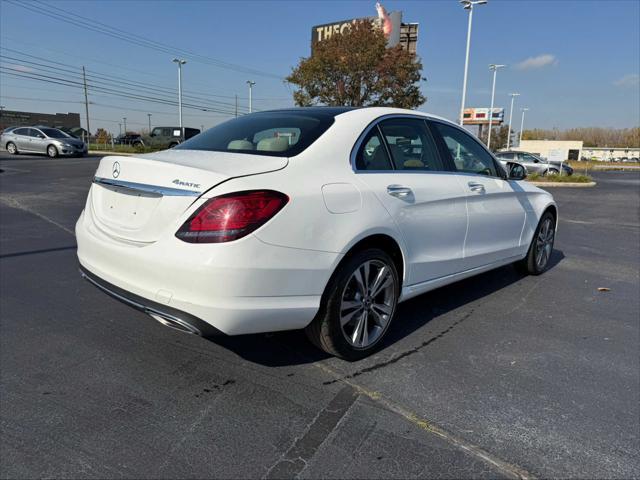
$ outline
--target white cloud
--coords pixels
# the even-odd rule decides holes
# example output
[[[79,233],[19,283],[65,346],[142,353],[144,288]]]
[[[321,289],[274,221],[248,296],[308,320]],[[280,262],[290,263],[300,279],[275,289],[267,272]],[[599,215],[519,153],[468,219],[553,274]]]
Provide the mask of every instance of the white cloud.
[[[20,72],[29,73],[29,72],[33,72],[33,69],[24,65],[20,64],[8,64],[9,68],[11,68]]]
[[[555,65],[559,62],[555,55],[549,54],[543,54],[534,57],[530,57],[516,64],[515,67],[516,69],[521,70],[536,69],[545,67],[551,65]]]
[[[640,74],[627,74],[619,79],[613,82],[615,86],[622,87],[635,87],[640,86]]]

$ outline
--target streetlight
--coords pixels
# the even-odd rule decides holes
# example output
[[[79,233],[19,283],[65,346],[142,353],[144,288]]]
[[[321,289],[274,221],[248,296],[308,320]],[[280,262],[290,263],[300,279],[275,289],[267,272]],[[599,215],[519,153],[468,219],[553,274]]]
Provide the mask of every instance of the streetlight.
[[[179,120],[179,124],[181,135],[181,139],[185,138],[184,137],[183,132],[182,109],[182,93],[181,80],[182,74],[181,76],[182,65],[187,64],[186,60],[182,59],[175,58],[171,61],[178,65],[178,100]]]
[[[248,79],[246,82],[248,84],[249,88],[249,113],[252,113],[252,87],[257,83]]]
[[[495,92],[496,78],[497,74],[497,70],[506,66],[507,65],[495,64],[490,64],[489,67],[492,72],[493,70],[493,81],[491,101],[491,105],[489,115],[489,127],[487,144],[487,148],[490,149],[492,129],[493,123],[493,115]]]
[[[147,114],[148,118],[148,122],[149,132],[151,132],[151,118],[152,114],[150,113]]]
[[[513,93],[509,94],[511,97],[510,115],[509,120],[509,127],[507,141],[507,145],[506,149],[509,150],[510,146],[510,140],[512,129],[513,112],[514,102],[515,97],[521,95],[518,93]]]
[[[525,112],[529,110],[529,108],[522,108],[522,116],[521,127],[519,137],[519,147],[520,147],[522,140],[523,131],[524,125]]]
[[[123,117],[124,127],[124,132],[125,136],[127,132],[126,122],[127,118],[125,117]]]
[[[120,123],[118,123],[119,127],[119,136],[123,135],[122,134],[122,124]]]
[[[466,50],[466,55],[464,73],[463,85],[462,98],[459,122],[462,127],[463,124],[466,95],[468,69],[470,46],[473,11],[473,7],[476,5],[482,5],[487,3],[487,0],[460,0],[460,2],[463,6],[464,9],[469,11]]]

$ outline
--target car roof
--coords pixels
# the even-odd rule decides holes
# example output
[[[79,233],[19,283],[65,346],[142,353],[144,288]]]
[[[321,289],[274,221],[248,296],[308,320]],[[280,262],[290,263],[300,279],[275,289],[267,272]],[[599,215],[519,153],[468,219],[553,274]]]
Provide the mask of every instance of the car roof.
[[[257,114],[281,113],[300,114],[304,114],[322,117],[335,117],[348,114],[370,116],[372,120],[378,117],[389,114],[397,114],[414,115],[442,121],[454,124],[451,120],[421,111],[393,107],[373,106],[362,107],[338,106],[313,106],[309,107],[294,107],[279,109],[267,110],[254,113]]]

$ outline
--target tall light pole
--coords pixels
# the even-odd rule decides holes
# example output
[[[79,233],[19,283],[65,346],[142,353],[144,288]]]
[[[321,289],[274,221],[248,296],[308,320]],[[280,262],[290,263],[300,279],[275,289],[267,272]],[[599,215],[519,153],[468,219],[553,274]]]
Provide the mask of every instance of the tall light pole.
[[[186,60],[182,59],[175,58],[171,61],[178,65],[178,104],[179,120],[179,124],[181,135],[181,139],[184,139],[184,134],[182,116],[182,90],[181,81],[182,73],[181,75],[182,65],[187,64]]]
[[[529,110],[529,108],[522,108],[522,116],[521,127],[519,137],[519,147],[520,147],[522,140],[523,131],[524,125],[525,112]]]
[[[249,113],[252,113],[252,87],[257,83],[248,79],[246,82],[248,84],[249,88]]]
[[[124,132],[125,136],[127,132],[126,122],[127,118],[125,117],[123,117],[124,128]]]
[[[493,80],[491,101],[491,105],[489,115],[489,127],[487,144],[487,148],[490,149],[493,121],[493,114],[495,94],[496,79],[497,75],[497,70],[506,66],[507,65],[495,64],[490,64],[489,67],[492,72],[493,70]]]
[[[462,3],[464,9],[469,11],[466,49],[466,53],[463,82],[462,99],[459,120],[460,125],[463,125],[465,103],[466,99],[467,80],[470,48],[471,32],[472,28],[473,8],[476,5],[482,5],[487,3],[487,0],[460,0],[461,5]]]
[[[512,129],[513,112],[514,102],[515,97],[521,95],[518,93],[510,93],[511,99],[510,114],[509,121],[509,125],[506,150],[507,149],[508,151],[510,147],[510,141]]]
[[[149,134],[151,131],[151,118],[152,114],[150,113],[147,114],[148,118],[148,122]]]

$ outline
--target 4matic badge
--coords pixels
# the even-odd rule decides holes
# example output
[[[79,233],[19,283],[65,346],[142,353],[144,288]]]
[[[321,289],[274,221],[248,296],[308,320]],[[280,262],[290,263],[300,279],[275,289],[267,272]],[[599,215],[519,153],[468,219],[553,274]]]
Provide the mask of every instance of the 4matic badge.
[[[196,188],[200,188],[200,184],[193,183],[189,182],[185,182],[178,179],[174,179],[172,183],[176,185],[187,187]]]

